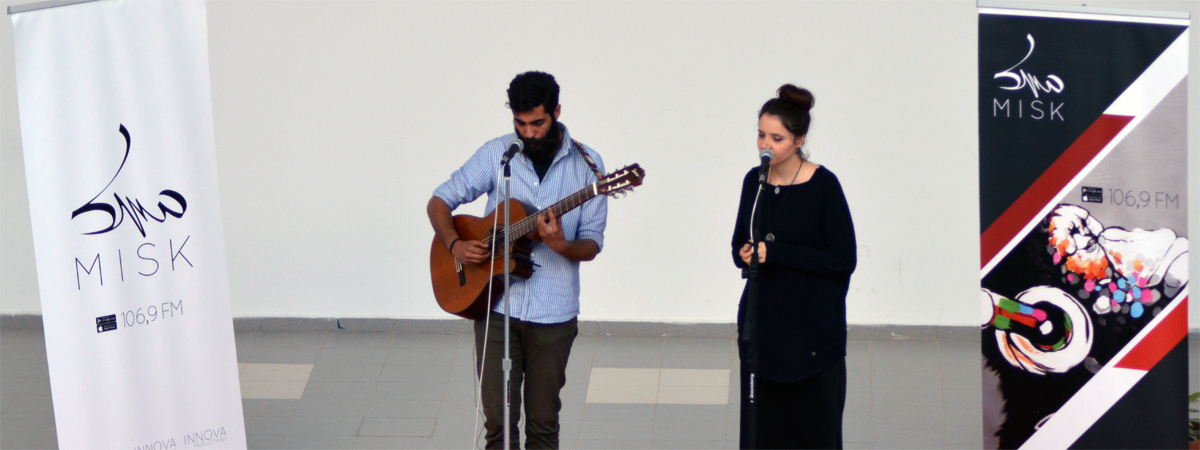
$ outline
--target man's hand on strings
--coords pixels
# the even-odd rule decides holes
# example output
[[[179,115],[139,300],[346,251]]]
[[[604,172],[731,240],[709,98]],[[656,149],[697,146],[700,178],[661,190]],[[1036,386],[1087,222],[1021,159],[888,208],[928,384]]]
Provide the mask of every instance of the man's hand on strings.
[[[477,240],[468,241],[460,239],[453,244],[451,251],[455,258],[464,263],[477,264],[487,260],[490,254],[488,246],[481,241]]]
[[[551,207],[543,214],[538,216],[537,221],[538,231],[540,239],[553,250],[561,254],[564,252],[567,246],[562,229],[561,218],[555,216]]]

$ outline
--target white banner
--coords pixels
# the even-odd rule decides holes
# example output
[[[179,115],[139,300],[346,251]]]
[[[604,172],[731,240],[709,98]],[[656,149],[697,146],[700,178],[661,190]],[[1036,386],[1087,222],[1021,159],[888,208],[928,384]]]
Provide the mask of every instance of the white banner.
[[[63,448],[169,449],[174,448],[246,448],[231,314],[215,153],[208,62],[206,7],[202,1],[102,1],[12,14],[21,130],[58,443]]]

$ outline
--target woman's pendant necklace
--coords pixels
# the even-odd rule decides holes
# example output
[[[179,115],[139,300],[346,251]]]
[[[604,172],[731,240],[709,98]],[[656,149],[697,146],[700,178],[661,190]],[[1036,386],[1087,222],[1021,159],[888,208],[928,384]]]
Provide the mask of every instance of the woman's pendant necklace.
[[[801,159],[801,163],[796,172],[790,184],[788,185],[794,184],[797,178],[800,171],[803,167],[804,161],[805,160]],[[768,232],[765,237],[766,242],[775,242],[775,236],[772,232]],[[769,222],[769,227],[773,228],[773,224],[778,218],[777,214],[776,217],[772,218]],[[776,186],[774,192],[777,196],[781,191],[780,186]],[[783,198],[781,198],[779,203],[782,205]]]

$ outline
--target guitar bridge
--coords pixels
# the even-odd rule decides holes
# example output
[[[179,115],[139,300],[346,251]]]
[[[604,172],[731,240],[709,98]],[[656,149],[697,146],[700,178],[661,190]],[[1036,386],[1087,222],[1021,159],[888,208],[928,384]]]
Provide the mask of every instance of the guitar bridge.
[[[466,279],[464,270],[462,264],[459,260],[455,259],[455,265],[456,271],[458,275],[460,286],[466,286]]]

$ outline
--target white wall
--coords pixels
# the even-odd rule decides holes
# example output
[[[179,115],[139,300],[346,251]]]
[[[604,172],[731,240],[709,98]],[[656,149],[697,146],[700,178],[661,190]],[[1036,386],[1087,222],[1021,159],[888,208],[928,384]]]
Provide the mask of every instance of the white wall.
[[[606,246],[598,260],[583,265],[582,319],[730,323],[743,282],[729,260],[729,242],[742,174],[754,163],[757,108],[785,81],[812,89],[817,99],[810,136],[813,158],[839,175],[854,215],[860,248],[848,304],[852,323],[973,325],[978,323],[978,253],[976,88],[977,16],[974,2],[523,2],[209,1],[208,8],[214,115],[233,308],[236,316],[448,318],[432,300],[427,261],[432,235],[423,209],[433,190],[484,141],[512,130],[504,90],[514,74],[535,68],[555,74],[562,87],[563,121],[579,139],[600,151],[610,170],[637,161],[647,170],[646,185],[628,198],[611,201]],[[4,20],[0,34],[0,246],[0,314],[40,312],[15,98],[11,21]],[[1093,2],[1091,6],[1190,11],[1196,25],[1200,4],[1193,1]],[[1190,130],[1200,129],[1199,76],[1189,79]],[[1191,133],[1191,193],[1200,185],[1200,133]],[[1192,194],[1190,236],[1200,235],[1200,196]],[[1200,74],[1200,33],[1193,32],[1190,73]],[[1192,308],[1191,324],[1200,326],[1200,308]],[[479,202],[465,210],[481,213]]]

